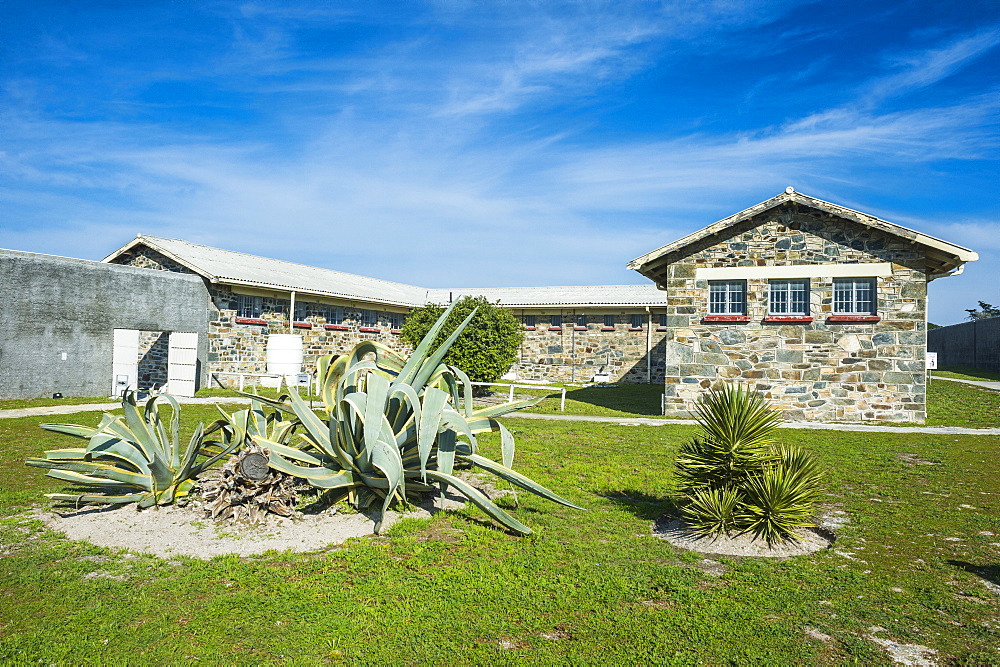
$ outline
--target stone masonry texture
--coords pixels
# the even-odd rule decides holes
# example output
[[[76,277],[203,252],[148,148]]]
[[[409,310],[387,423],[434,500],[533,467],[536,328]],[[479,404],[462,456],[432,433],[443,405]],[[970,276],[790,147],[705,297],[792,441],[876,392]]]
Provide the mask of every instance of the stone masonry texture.
[[[677,250],[666,267],[668,330],[664,336],[666,415],[689,415],[700,395],[725,383],[742,383],[760,392],[790,419],[825,421],[925,421],[926,282],[924,253],[918,245],[824,212],[790,203],[755,216],[723,232]],[[833,284],[828,278],[810,280],[810,322],[767,323],[768,279],[747,279],[747,322],[708,322],[709,281],[696,279],[696,269],[712,267],[759,267],[835,263],[845,264],[892,263],[892,276],[876,279],[878,322],[833,322]]]

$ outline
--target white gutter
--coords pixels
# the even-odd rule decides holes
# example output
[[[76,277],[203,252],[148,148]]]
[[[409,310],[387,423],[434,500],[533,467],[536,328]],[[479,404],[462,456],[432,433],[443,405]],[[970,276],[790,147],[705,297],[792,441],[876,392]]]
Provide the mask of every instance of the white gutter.
[[[646,328],[647,338],[646,361],[647,379],[647,383],[652,384],[651,377],[651,357],[652,339],[651,335],[652,331],[652,320],[650,306],[644,306],[647,314],[647,324]]]

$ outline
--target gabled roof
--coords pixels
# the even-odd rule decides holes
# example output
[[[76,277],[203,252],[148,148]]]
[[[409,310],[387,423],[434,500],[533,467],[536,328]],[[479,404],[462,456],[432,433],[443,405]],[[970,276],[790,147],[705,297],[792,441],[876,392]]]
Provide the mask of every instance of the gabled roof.
[[[348,273],[195,244],[186,241],[139,234],[134,240],[109,255],[101,261],[110,262],[137,246],[146,245],[214,283],[296,291],[300,293],[400,306],[415,306],[427,303],[427,289]]]
[[[407,307],[414,307],[429,303],[446,304],[463,296],[484,296],[507,307],[580,306],[641,306],[662,304],[665,296],[653,285],[615,285],[607,286],[431,289],[201,245],[179,240],[139,234],[135,239],[106,257],[102,262],[109,263],[138,246],[146,246],[160,253],[213,283],[287,291],[294,290],[301,295],[311,295]]]
[[[927,255],[929,280],[947,275],[962,266],[965,262],[977,260],[979,255],[973,251],[864,213],[801,194],[789,187],[781,194],[710,225],[696,232],[635,259],[627,264],[627,268],[634,270],[655,281],[662,278],[664,266],[669,263],[670,256],[688,246],[713,235],[724,236],[728,229],[754,216],[788,203],[793,203],[823,211],[852,222],[874,228],[925,247]]]

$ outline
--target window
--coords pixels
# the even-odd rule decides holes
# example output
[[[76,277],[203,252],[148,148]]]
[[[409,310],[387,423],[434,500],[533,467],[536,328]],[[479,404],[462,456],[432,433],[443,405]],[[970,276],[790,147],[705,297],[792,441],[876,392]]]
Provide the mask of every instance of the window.
[[[551,318],[550,328],[562,328],[562,314],[557,315],[552,315]]]
[[[239,295],[237,307],[237,318],[256,319],[261,318],[263,311],[263,300],[261,296]]]
[[[536,327],[536,315],[524,315],[524,325],[526,328],[533,329]]]
[[[604,315],[604,328],[614,328],[615,324],[615,315]]]
[[[325,306],[320,315],[325,319],[327,324],[342,324],[344,317],[344,309],[340,306]]]
[[[733,281],[709,281],[710,296],[709,305],[709,314],[724,314],[745,315],[746,291],[746,283],[743,279]]]
[[[780,315],[809,315],[809,279],[774,279],[769,282],[769,314]]]
[[[641,329],[643,326],[643,318],[641,314],[631,314],[630,329]]]
[[[295,306],[294,319],[296,321],[305,321],[310,315],[313,308],[310,308],[310,304],[303,302],[296,302]]]
[[[390,313],[389,316],[390,328],[394,330],[398,330],[402,329],[404,318],[403,314],[397,313]]]
[[[378,315],[377,311],[367,309],[361,310],[361,326],[371,328],[377,327],[378,322]]]
[[[658,317],[659,321],[659,325],[658,326],[662,328],[666,328],[667,326],[667,316],[664,312],[664,314],[659,314]]]
[[[865,315],[875,316],[876,311],[874,278],[843,278],[834,280],[834,313]]]
[[[263,307],[264,311],[276,314],[284,314],[288,312],[289,301],[284,299],[269,297],[263,297]]]
[[[576,317],[576,327],[587,328],[587,316],[584,314],[578,314]]]

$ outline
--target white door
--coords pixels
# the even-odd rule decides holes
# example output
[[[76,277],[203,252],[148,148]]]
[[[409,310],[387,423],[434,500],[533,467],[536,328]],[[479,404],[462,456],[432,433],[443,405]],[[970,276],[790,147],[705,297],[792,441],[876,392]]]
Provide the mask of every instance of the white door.
[[[168,365],[167,374],[168,380],[166,392],[176,396],[189,397],[193,396],[196,388],[197,372],[197,357],[198,333],[170,332],[168,346]]]
[[[124,391],[128,390],[135,391],[137,387],[138,365],[139,331],[127,329],[113,329],[112,386],[111,396],[121,397]]]

